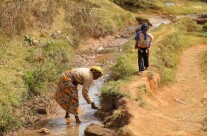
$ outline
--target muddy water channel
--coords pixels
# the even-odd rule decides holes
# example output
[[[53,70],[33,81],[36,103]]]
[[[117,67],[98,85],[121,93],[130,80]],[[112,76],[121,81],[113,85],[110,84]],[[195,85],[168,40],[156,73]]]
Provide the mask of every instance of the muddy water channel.
[[[83,123],[77,124],[76,125],[75,120],[73,114],[72,116],[71,114],[69,119],[64,119],[65,111],[60,108],[58,108],[58,113],[52,117],[51,118],[53,119],[49,119],[45,121],[39,123],[35,129],[33,130],[26,131],[18,135],[19,136],[40,136],[44,134],[38,133],[38,131],[41,128],[45,128],[49,129],[50,133],[49,132],[48,136],[83,136],[84,134],[84,130],[87,126],[93,122],[94,123],[98,123],[99,125],[100,121],[92,115],[96,111],[90,108],[92,107],[88,104],[87,104],[85,100],[80,93],[82,92],[81,89],[83,88],[79,87],[78,89],[79,89],[80,114],[80,118],[82,122]],[[98,106],[99,102],[99,98],[98,97],[100,88],[102,87],[104,80],[103,78],[100,79],[94,82],[94,84],[91,88],[90,91],[90,95],[91,97]]]

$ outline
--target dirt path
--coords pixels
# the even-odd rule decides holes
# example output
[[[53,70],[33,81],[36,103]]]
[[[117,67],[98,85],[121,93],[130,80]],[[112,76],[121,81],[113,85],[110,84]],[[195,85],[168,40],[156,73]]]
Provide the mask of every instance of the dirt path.
[[[160,89],[156,90],[156,94],[147,99],[147,106],[143,108],[139,108],[137,102],[130,102],[128,106],[130,111],[134,116],[130,124],[125,127],[134,132],[135,135],[140,136],[206,136],[207,134],[202,129],[201,123],[206,115],[205,107],[202,101],[207,95],[207,85],[204,76],[201,71],[200,66],[200,59],[204,51],[207,50],[207,46],[200,45],[187,49],[183,54],[177,71],[176,78],[176,83],[173,85],[164,87]]]

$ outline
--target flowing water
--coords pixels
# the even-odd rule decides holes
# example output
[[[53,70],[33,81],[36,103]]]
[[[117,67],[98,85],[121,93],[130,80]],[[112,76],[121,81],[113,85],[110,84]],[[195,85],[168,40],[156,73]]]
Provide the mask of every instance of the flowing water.
[[[149,21],[150,21],[152,25],[151,30],[153,30],[163,24],[168,24],[172,22],[168,19],[157,16],[155,16],[150,18],[149,17]]]
[[[82,136],[84,135],[84,131],[87,126],[92,123],[101,123],[98,119],[93,116],[93,113],[96,111],[92,109],[91,108],[90,104],[87,104],[81,93],[82,93],[81,89],[83,88],[79,87],[78,86],[79,91],[79,95],[80,111],[80,118],[82,122],[83,123],[78,124],[76,123],[73,114],[72,116],[71,114],[69,119],[65,119],[64,117],[65,115],[65,111],[60,108],[58,108],[59,112],[51,119],[42,122],[38,124],[36,129],[32,130],[26,131],[18,135],[19,136],[40,136],[44,134],[38,133],[38,131],[41,128],[45,128],[49,129],[50,133],[49,132],[48,136]],[[102,87],[104,80],[105,79],[101,78],[96,81],[94,81],[94,85],[90,88],[89,94],[96,104],[97,106],[99,103],[99,99],[98,97],[100,88]]]

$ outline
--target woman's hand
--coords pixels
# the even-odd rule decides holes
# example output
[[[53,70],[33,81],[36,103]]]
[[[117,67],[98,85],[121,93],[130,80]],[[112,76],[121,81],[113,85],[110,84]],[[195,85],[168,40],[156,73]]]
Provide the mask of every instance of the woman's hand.
[[[98,109],[98,108],[93,101],[91,104],[91,108],[94,109]]]

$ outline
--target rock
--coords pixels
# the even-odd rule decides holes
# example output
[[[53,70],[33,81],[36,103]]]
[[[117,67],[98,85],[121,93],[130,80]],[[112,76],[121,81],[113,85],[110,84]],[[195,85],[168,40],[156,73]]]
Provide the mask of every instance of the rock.
[[[51,133],[50,132],[49,129],[45,128],[40,128],[42,129],[38,130],[38,133],[47,134]]]
[[[120,35],[116,35],[115,37],[116,39],[122,37]]]
[[[115,131],[110,129],[104,128],[104,127],[97,124],[91,123],[93,124],[91,124],[86,128],[84,132],[85,134],[85,136],[115,136]]]
[[[102,47],[100,47],[96,50],[99,51],[103,51],[105,49]]]
[[[37,46],[39,43],[40,42],[37,38],[33,37],[32,38],[33,45]]]
[[[47,114],[47,112],[45,108],[40,108],[36,110],[38,111],[37,112],[40,114]]]
[[[197,19],[192,19],[195,21],[199,24],[205,24],[207,22],[207,18],[195,18]]]
[[[57,34],[61,34],[63,33],[59,30],[55,32],[59,33]]]
[[[185,101],[181,99],[175,98],[173,99],[180,104],[185,105]]]
[[[138,17],[136,17],[136,19],[139,23],[140,24],[146,23],[150,26],[152,26],[151,21],[150,23],[149,19]]]

